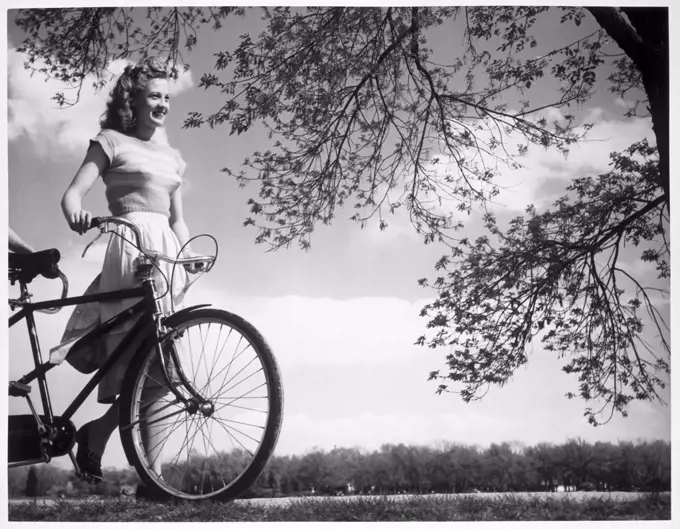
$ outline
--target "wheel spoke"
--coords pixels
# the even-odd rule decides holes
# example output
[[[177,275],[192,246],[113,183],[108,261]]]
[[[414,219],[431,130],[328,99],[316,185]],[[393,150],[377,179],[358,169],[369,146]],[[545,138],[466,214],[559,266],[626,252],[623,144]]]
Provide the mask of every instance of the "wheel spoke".
[[[233,358],[232,362],[228,363],[226,366],[222,367],[218,373],[212,377],[210,379],[215,378],[221,374],[226,370],[227,371],[227,375],[225,375],[225,377],[229,375],[228,374],[230,368],[234,360]],[[210,384],[210,380],[209,380],[199,389],[199,393],[203,392],[208,385]]]
[[[150,422],[145,423],[148,424],[156,424],[161,421],[166,419],[177,415],[183,412],[185,410],[179,410],[177,411],[169,414]],[[128,428],[133,427],[139,424],[142,420],[143,419],[138,419],[130,423]]]
[[[171,428],[170,434],[171,434],[191,419],[184,419],[184,421],[180,422],[179,423],[177,418],[173,423],[172,426],[169,426],[163,430],[166,431]],[[159,441],[156,445],[152,446],[150,451],[153,451],[161,445],[161,443],[165,443],[167,440],[167,436],[164,441]],[[155,460],[151,463],[155,463]]]
[[[163,407],[156,410],[155,413],[159,413],[172,406],[179,404],[179,401],[176,397],[174,400],[170,401]],[[142,412],[147,411],[149,407],[156,403],[153,401],[146,404],[142,410],[142,406],[140,406],[140,415],[142,415]],[[150,415],[145,416],[148,418],[149,416]]]
[[[247,437],[250,437],[246,434],[244,434],[237,429],[223,424],[218,419],[217,422],[228,435],[235,441],[252,457],[253,453],[234,436],[231,431],[232,430],[238,431],[238,432]],[[249,438],[256,442],[257,440],[251,437]]]
[[[267,413],[267,411],[261,409],[236,405],[231,404],[233,405],[229,405],[231,409],[232,408],[240,409],[259,413]],[[267,397],[258,397],[261,399],[267,399]],[[256,397],[245,397],[248,398],[258,398]],[[223,408],[218,408],[221,409]]]
[[[261,367],[260,369],[249,375],[232,386],[229,387],[222,390],[221,391],[217,396],[217,399],[223,393],[233,390],[235,388],[248,380],[252,377],[263,371]]]
[[[188,329],[184,332],[186,332],[187,340],[189,343],[189,356],[191,361],[192,369],[192,374],[195,374],[196,371],[194,365],[194,355],[192,345],[192,341],[190,338],[190,329]]]
[[[201,352],[199,363],[199,367],[203,363],[204,368],[207,378],[209,378],[207,363],[206,356],[205,357],[206,349],[206,345],[210,331],[210,324],[208,324],[208,328],[205,332],[205,337],[202,343]],[[198,373],[195,374],[198,376]]]
[[[207,456],[208,452],[208,448],[205,435],[203,437],[203,447],[206,455],[203,466],[204,472],[202,477],[201,490],[204,490],[205,471],[206,467],[211,459],[211,458]],[[217,469],[221,477],[223,486],[226,485],[223,474],[220,465],[217,465]],[[210,422],[209,430],[208,443],[212,435],[213,424]],[[212,480],[211,482],[211,488],[212,486]]]
[[[230,328],[226,338],[221,348],[219,348],[219,354],[216,350],[208,379],[209,380],[213,378],[214,371],[216,367],[218,359],[220,358],[223,350],[231,335],[232,329]],[[219,347],[220,338],[222,335],[223,328],[224,327],[220,326],[218,336],[216,342]]]
[[[246,347],[237,354],[235,354],[244,338],[241,334],[238,340],[238,342],[231,360],[226,367],[227,369],[222,383],[222,387],[224,385],[224,381],[229,375],[231,367],[238,358],[250,347],[250,343],[246,340]]]
[[[255,357],[243,367],[227,381],[225,379],[221,385],[222,389],[223,388],[229,384],[239,375],[249,367],[257,358],[258,357]]]
[[[179,461],[179,458],[184,448],[187,447],[187,463],[189,460],[190,454],[190,450],[188,447],[188,445],[192,440],[194,436],[190,436],[188,433],[190,429],[190,424],[186,429],[186,434],[182,437],[184,437],[183,442],[175,457],[172,461]],[[185,427],[188,423],[192,423],[195,421],[194,416],[190,416],[189,420],[185,421]]]
[[[255,391],[266,385],[266,382],[262,384],[261,385],[254,388],[242,396],[234,398],[234,399],[227,403],[222,405],[219,409],[223,409],[224,407],[229,406],[234,402],[235,402],[243,398],[254,391]]]

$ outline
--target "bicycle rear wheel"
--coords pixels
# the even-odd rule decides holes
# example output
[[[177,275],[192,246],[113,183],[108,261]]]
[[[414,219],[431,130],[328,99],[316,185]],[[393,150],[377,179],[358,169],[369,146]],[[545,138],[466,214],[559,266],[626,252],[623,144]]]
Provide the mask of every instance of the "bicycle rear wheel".
[[[169,319],[170,336],[164,339],[162,345],[172,384],[182,394],[191,399],[191,406],[180,402],[164,379],[155,347],[151,347],[131,364],[121,393],[120,428],[122,443],[129,462],[134,466],[153,497],[159,500],[173,498],[193,500],[200,499],[227,500],[240,496],[255,482],[275,448],[282,421],[283,391],[278,367],[271,350],[262,336],[251,324],[229,312],[212,309],[201,309],[185,313],[179,313]],[[200,403],[180,381],[178,373],[180,369],[205,402]]]

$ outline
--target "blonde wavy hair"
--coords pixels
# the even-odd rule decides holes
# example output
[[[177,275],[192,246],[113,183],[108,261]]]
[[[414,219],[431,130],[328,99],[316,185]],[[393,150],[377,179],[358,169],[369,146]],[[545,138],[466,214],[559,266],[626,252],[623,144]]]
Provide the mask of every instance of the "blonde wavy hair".
[[[150,57],[140,61],[136,64],[126,66],[110,93],[110,98],[100,123],[101,129],[112,129],[125,134],[131,133],[136,128],[136,121],[134,113],[134,103],[138,95],[146,86],[149,81],[155,79],[169,79],[170,75],[166,64],[159,57]]]

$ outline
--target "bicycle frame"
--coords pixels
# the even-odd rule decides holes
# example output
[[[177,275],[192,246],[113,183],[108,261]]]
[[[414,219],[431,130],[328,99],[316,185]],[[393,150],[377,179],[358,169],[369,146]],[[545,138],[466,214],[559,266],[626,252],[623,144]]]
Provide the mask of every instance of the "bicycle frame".
[[[183,333],[175,331],[168,333],[164,324],[165,319],[156,294],[155,283],[151,276],[151,270],[159,258],[176,264],[182,260],[172,260],[156,252],[149,254],[139,247],[140,235],[135,225],[122,219],[102,217],[93,219],[93,227],[100,226],[101,234],[105,233],[108,222],[126,225],[132,229],[137,239],[136,247],[140,252],[141,260],[134,275],[141,278],[141,287],[33,303],[27,302],[30,298],[26,282],[20,278],[21,309],[9,318],[9,328],[22,320],[26,319],[35,368],[17,381],[9,381],[9,396],[26,398],[39,433],[43,440],[48,430],[43,421],[51,428],[55,422],[46,376],[47,372],[59,364],[44,362],[38,339],[34,312],[86,303],[99,302],[137,298],[142,297],[141,301],[122,311],[77,340],[71,347],[66,356],[65,361],[77,351],[108,334],[111,330],[136,317],[140,317],[67,408],[63,415],[56,417],[62,424],[68,423],[73,430],[73,424],[70,420],[101,380],[129,349],[134,342],[139,337],[134,354],[142,353],[152,345],[161,366],[163,377],[177,400],[185,405],[190,413],[194,413],[208,402],[187,378],[178,359],[177,352],[173,346],[169,350],[170,361],[174,362],[175,370],[180,384],[189,392],[189,398],[179,392],[175,384],[170,383],[163,346],[167,339],[173,340]],[[37,379],[44,416],[40,416],[35,409],[29,395],[31,388],[29,384]],[[41,462],[50,462],[52,455],[43,448],[39,459],[9,463],[9,468]],[[202,261],[206,258],[191,258],[183,260],[189,264]],[[78,472],[73,451],[68,451],[70,457]],[[215,257],[203,263],[210,269]],[[177,314],[200,307],[196,306],[180,310]],[[57,453],[58,457],[66,453]],[[65,277],[60,274],[63,282]]]
[[[206,400],[186,377],[174,349],[169,350],[181,386],[186,389],[193,399],[193,403],[178,391],[176,385],[170,383],[161,344],[168,337],[174,338],[173,333],[165,333],[164,319],[156,296],[154,280],[150,278],[147,267],[141,287],[33,303],[25,303],[19,311],[9,318],[9,328],[26,318],[35,368],[14,383],[26,386],[37,379],[45,418],[50,425],[55,421],[45,374],[59,364],[52,364],[43,360],[37,335],[34,312],[41,310],[94,302],[128,299],[142,297],[141,301],[114,316],[77,340],[68,352],[66,359],[79,349],[100,338],[114,328],[141,314],[139,319],[75,398],[63,414],[58,417],[63,420],[69,421],[101,380],[134,342],[140,336],[144,338],[138,342],[135,354],[142,352],[149,347],[149,340],[153,340],[161,366],[162,372],[169,389],[177,398],[179,402],[195,407],[204,404]],[[39,462],[50,462],[48,458],[10,463],[9,467],[22,466]],[[20,282],[22,298],[28,299],[29,295],[26,283]],[[39,427],[41,422],[26,392],[29,405]],[[205,305],[184,308],[173,315],[201,307]],[[12,395],[12,382],[10,382],[10,395]]]
[[[128,299],[143,297],[141,301],[111,318],[78,340],[69,351],[67,358],[77,350],[98,339],[114,328],[141,314],[140,318],[122,340],[107,360],[96,372],[60,417],[65,420],[70,420],[103,377],[120,358],[133,341],[143,335],[148,336],[153,329],[157,328],[154,316],[157,312],[153,286],[145,282],[142,287],[102,293],[25,304],[18,312],[9,318],[9,328],[25,318],[28,329],[35,369],[21,377],[17,382],[26,385],[37,379],[45,419],[50,423],[54,421],[54,416],[46,377],[46,373],[58,365],[44,362],[38,338],[34,314],[38,310],[76,305],[82,303]],[[20,285],[22,296],[28,294],[27,286],[23,281]],[[147,344],[147,340],[141,340],[136,352],[142,350]],[[32,462],[19,462],[9,466],[21,466]]]

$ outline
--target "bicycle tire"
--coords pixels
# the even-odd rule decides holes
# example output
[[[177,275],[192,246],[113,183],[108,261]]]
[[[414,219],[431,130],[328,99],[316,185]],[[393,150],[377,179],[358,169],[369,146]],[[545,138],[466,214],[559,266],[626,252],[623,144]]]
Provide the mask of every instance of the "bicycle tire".
[[[179,460],[159,463],[159,472],[154,469],[149,453],[155,451],[151,446],[145,447],[143,421],[151,419],[151,406],[158,406],[164,413],[177,398],[170,392],[167,401],[151,398],[144,402],[144,392],[170,390],[158,388],[159,365],[155,346],[147,347],[145,353],[137,356],[128,369],[121,394],[119,425],[122,444],[129,463],[134,466],[147,489],[148,497],[158,500],[178,499],[191,500],[209,499],[219,501],[235,499],[247,491],[259,477],[276,446],[282,422],[283,406],[283,389],[279,369],[273,353],[261,333],[241,317],[223,310],[211,309],[199,309],[186,313],[179,313],[169,319],[167,326],[171,332],[162,341],[164,351],[172,340],[170,336],[174,332],[182,333],[180,349],[184,349],[182,368],[198,389],[213,400],[215,412],[209,416],[201,416],[201,412],[177,411],[175,417],[183,418],[187,431],[180,454],[192,436],[191,447],[186,447],[187,458],[185,464]],[[209,334],[213,326],[218,329],[217,344],[219,345],[223,330],[227,334],[219,355],[231,339],[245,340],[246,346],[237,354],[235,350],[222,381],[226,380],[232,367],[248,350],[252,350],[253,359],[226,383],[231,384],[233,379],[258,359],[260,368],[241,381],[231,385],[230,390],[243,383],[243,392],[251,384],[256,384],[260,373],[267,391],[266,397],[260,396],[261,385],[237,398],[222,393],[228,391],[222,384],[216,394],[210,380],[200,388],[196,373],[189,373],[189,368],[200,367],[207,344],[215,336]],[[258,440],[252,422],[229,419],[213,419],[217,411],[246,414],[253,421],[264,411],[244,405],[254,400],[253,406],[266,400],[266,417]],[[215,456],[193,452],[198,429],[190,436],[191,426],[202,422],[200,428],[211,422],[208,440],[203,432],[203,449],[214,448]],[[229,452],[220,452],[211,439],[215,423],[223,429],[216,433],[228,434],[225,439],[242,444]],[[192,341],[198,333],[191,331],[207,324],[206,334],[199,330],[201,357],[196,361]],[[241,443],[247,439],[257,440],[257,447],[251,451]],[[204,369],[209,379],[216,368],[215,359],[208,374],[208,360],[204,360]],[[254,435],[243,434],[238,428],[250,428]],[[159,441],[154,447],[163,442],[159,452],[166,450],[167,441]],[[174,383],[179,390],[185,390],[176,377]],[[157,422],[159,429],[164,416],[159,415]],[[142,417],[142,409],[146,409],[147,416]],[[156,453],[154,460],[164,459]],[[220,399],[231,399],[226,405]],[[240,441],[235,431],[242,434]],[[233,404],[239,400],[241,405]]]

